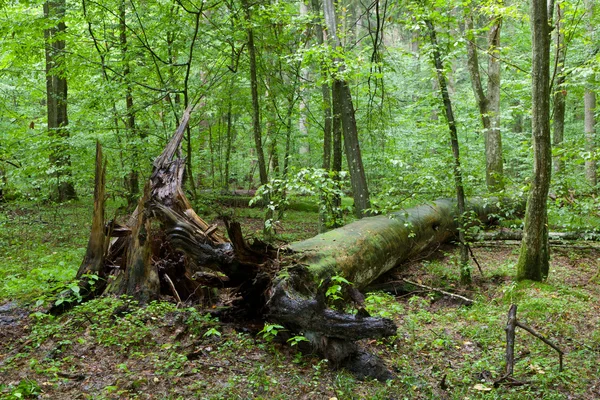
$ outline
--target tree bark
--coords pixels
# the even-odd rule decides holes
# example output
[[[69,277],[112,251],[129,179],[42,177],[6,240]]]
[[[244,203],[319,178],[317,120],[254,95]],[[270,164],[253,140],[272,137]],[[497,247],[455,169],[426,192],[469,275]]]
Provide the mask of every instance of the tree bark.
[[[489,53],[488,64],[487,96],[484,91],[479,70],[478,53],[474,34],[473,17],[470,13],[467,17],[467,33],[468,67],[475,96],[478,106],[484,131],[486,162],[486,183],[489,191],[494,192],[503,189],[503,166],[500,124],[500,62],[498,56],[500,41],[500,33],[502,22],[501,16],[492,17],[493,22],[488,35],[488,49]]]
[[[486,182],[490,190],[495,191],[499,191],[504,188],[503,179],[503,165],[500,116],[500,81],[501,73],[499,53],[500,51],[500,36],[502,24],[502,18],[499,14],[492,17],[493,22],[488,34],[488,47],[490,54],[488,60],[488,82],[487,93],[491,125],[489,131],[486,135]]]
[[[129,59],[127,53],[128,49],[127,36],[126,11],[125,1],[121,1],[119,7],[119,34],[122,58],[123,66],[123,77],[125,85],[126,116],[125,123],[126,131],[133,143],[131,162],[136,163],[138,156],[137,146],[135,142],[137,134],[134,108],[134,104],[130,79],[130,70]],[[128,192],[127,199],[130,206],[133,206],[139,195],[139,177],[138,172],[132,163],[131,170],[125,178],[125,187]]]
[[[430,20],[426,20],[425,22],[429,31],[430,40],[433,47],[432,54],[433,61],[437,74],[437,78],[444,107],[446,119],[448,124],[454,163],[453,168],[458,209],[458,223],[461,228],[459,232],[461,272],[461,283],[466,284],[470,284],[472,279],[468,264],[469,260],[468,248],[465,239],[464,228],[465,206],[465,199],[461,168],[459,147],[457,130],[453,112],[452,104],[448,93],[447,84],[441,57],[433,24]]]
[[[597,184],[597,166],[595,158],[596,147],[595,132],[595,120],[596,98],[595,93],[591,88],[586,88],[584,95],[584,122],[585,132],[586,152],[589,154],[585,161],[585,172],[586,178],[589,184],[593,189]]]
[[[72,181],[70,168],[71,163],[66,142],[69,136],[67,106],[67,87],[65,55],[65,44],[66,26],[65,22],[66,0],[48,0],[43,4],[44,17],[48,20],[57,20],[56,25],[44,30],[45,44],[47,116],[49,136],[54,137],[49,162],[55,168],[56,186],[55,199],[60,202],[76,198],[76,192]]]
[[[246,21],[249,27],[247,29],[247,39],[249,59],[250,69],[251,94],[252,98],[252,113],[253,129],[255,146],[257,154],[260,182],[263,185],[268,183],[268,179],[263,148],[262,145],[262,137],[260,117],[260,108],[258,96],[258,86],[257,69],[256,52],[254,40],[254,33],[251,25],[252,21],[250,5],[247,0],[243,0],[242,4],[246,14]]]
[[[594,190],[597,184],[597,164],[595,158],[596,147],[595,130],[595,120],[596,98],[595,93],[592,87],[594,83],[594,73],[588,80],[585,90],[584,99],[584,126],[587,157],[585,161],[585,172],[587,180]],[[585,3],[587,22],[588,35],[591,39],[597,27],[592,22],[595,1],[591,0],[586,0]]]
[[[565,37],[562,20],[563,16],[560,1],[556,5],[555,39],[556,43],[555,68],[556,83],[553,98],[553,147],[560,149],[562,146],[564,135],[565,112],[566,106],[566,91],[564,70],[566,59]],[[562,155],[559,154],[553,159],[554,171],[559,172],[564,169],[564,163],[562,160]]]
[[[549,270],[549,252],[547,218],[547,200],[552,170],[549,103],[550,94],[549,81],[549,66],[550,30],[546,0],[532,0],[531,16],[532,30],[532,124],[534,155],[533,175],[526,208],[524,232],[519,258],[517,262],[517,280],[527,279],[539,281],[547,277]]]
[[[344,66],[339,59],[338,76],[334,78],[333,100],[334,114],[336,110],[340,113],[346,157],[350,174],[354,200],[355,213],[358,218],[362,218],[366,212],[363,211],[370,208],[370,200],[366,178],[363,167],[357,128],[353,106],[352,97],[348,83],[341,76],[344,70]],[[336,48],[341,48],[341,42],[337,34],[337,21],[335,13],[335,8],[332,0],[324,0],[323,5],[324,15],[330,42],[331,45]]]

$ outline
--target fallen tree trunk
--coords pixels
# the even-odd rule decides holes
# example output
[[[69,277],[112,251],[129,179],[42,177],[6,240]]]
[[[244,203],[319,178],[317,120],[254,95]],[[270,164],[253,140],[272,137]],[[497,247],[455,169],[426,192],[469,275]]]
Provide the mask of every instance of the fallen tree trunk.
[[[346,367],[360,377],[390,378],[391,374],[380,359],[364,351],[354,342],[361,339],[387,337],[396,334],[396,326],[390,319],[370,317],[363,307],[363,296],[359,291],[378,277],[429,246],[450,240],[456,236],[456,208],[453,200],[442,200],[387,216],[366,218],[346,226],[291,245],[282,251],[256,240],[252,243],[245,242],[238,222],[225,221],[229,239],[221,235],[215,225],[209,225],[196,214],[181,189],[185,160],[175,157],[190,116],[188,109],[172,139],[162,153],[153,163],[153,171],[135,211],[123,225],[110,221],[101,229],[104,218],[104,165],[99,144],[97,154],[95,200],[92,230],[86,256],[77,275],[87,298],[104,293],[119,295],[128,294],[143,304],[167,294],[182,302],[200,302],[207,288],[228,290],[231,298],[236,298],[229,315],[267,319],[285,325],[290,331],[306,335],[314,348],[334,365]],[[495,202],[474,201],[469,204],[469,209],[483,223],[490,222],[493,214],[499,213]],[[350,314],[335,309],[335,298],[353,302],[358,312]],[[85,276],[94,275],[103,283],[92,288],[86,285]]]
[[[457,212],[456,201],[452,199],[441,199],[428,204],[396,212],[388,215],[365,218],[345,226],[290,245],[291,250],[299,254],[298,263],[306,265],[314,279],[319,280],[329,276],[342,275],[360,289],[364,287],[383,274],[403,262],[420,253],[428,247],[441,244],[457,237]],[[498,201],[472,200],[466,204],[466,211],[471,213],[481,224],[488,224],[494,221],[494,217],[500,213]]]
[[[562,241],[600,241],[600,233],[596,232],[578,232],[549,232],[548,237],[551,242],[559,243]],[[509,230],[504,229],[494,232],[481,232],[474,240],[481,241],[510,240],[515,240],[519,241],[522,240],[523,232],[520,230]]]

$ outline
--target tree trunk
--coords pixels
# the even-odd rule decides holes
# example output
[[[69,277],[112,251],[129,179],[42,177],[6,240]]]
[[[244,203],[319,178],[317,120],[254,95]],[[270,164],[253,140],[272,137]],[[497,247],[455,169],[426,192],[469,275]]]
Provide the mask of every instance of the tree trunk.
[[[595,118],[596,98],[595,93],[591,88],[586,88],[584,96],[584,124],[585,130],[586,152],[589,154],[585,161],[585,172],[587,181],[594,190],[597,183],[597,167],[595,157],[596,146],[595,139]]]
[[[341,119],[343,131],[345,153],[349,170],[354,201],[355,215],[359,218],[365,217],[365,210],[370,209],[370,200],[366,177],[363,166],[354,109],[350,89],[348,83],[344,80],[338,80],[333,85],[339,85],[338,90],[339,98],[341,98]]]
[[[123,66],[123,77],[125,85],[126,115],[125,123],[127,135],[129,136],[130,140],[134,142],[131,154],[131,161],[132,163],[130,171],[125,178],[125,187],[128,193],[127,198],[129,206],[133,206],[139,195],[139,179],[138,172],[133,163],[137,162],[138,156],[137,146],[135,142],[137,134],[135,119],[134,104],[130,79],[130,70],[129,61],[127,53],[128,49],[127,36],[126,11],[125,2],[121,1],[119,8],[119,34],[122,58]]]
[[[327,83],[328,73],[326,64],[323,62],[321,65],[321,78],[324,82],[321,84],[322,100],[323,106],[322,104],[324,126],[323,131],[324,135],[323,150],[323,161],[322,168],[327,171],[331,169],[332,136],[332,122],[331,99],[331,86]],[[321,46],[324,44],[323,26],[321,25],[319,16],[321,9],[319,2],[319,0],[311,0],[312,11],[317,15],[314,26],[315,33],[317,40],[317,44]]]
[[[231,157],[233,138],[233,126],[232,113],[233,101],[234,79],[232,74],[229,80],[228,90],[227,111],[226,118],[227,122],[226,139],[225,165],[224,180],[224,189],[228,190],[230,182],[230,167]]]
[[[566,60],[565,37],[562,20],[563,16],[560,1],[556,5],[556,21],[555,26],[556,36],[555,75],[557,78],[553,98],[553,146],[558,149],[562,147],[564,132],[566,101],[566,92],[564,68]],[[559,172],[564,169],[564,163],[562,160],[562,155],[559,154],[553,159],[554,171]]]
[[[595,93],[592,87],[594,84],[594,74],[592,74],[587,83],[584,96],[584,126],[586,146],[586,151],[588,155],[585,162],[585,172],[587,180],[594,190],[597,183],[597,167],[595,157],[596,148],[595,129],[595,118],[596,98]],[[593,38],[596,27],[592,22],[593,21],[595,0],[586,0],[585,3],[587,21],[588,38]]]
[[[44,33],[45,41],[47,114],[49,136],[54,137],[49,161],[55,171],[56,183],[56,192],[54,197],[60,202],[76,198],[76,194],[71,177],[71,163],[66,142],[69,136],[67,106],[67,87],[65,55],[65,44],[66,26],[65,22],[66,0],[48,0],[43,4],[44,17],[49,21],[58,21],[55,26],[45,29]]]
[[[347,161],[350,174],[353,193],[356,217],[360,218],[364,216],[364,210],[370,209],[370,201],[366,177],[363,166],[353,105],[351,93],[348,83],[343,79],[336,77],[334,80],[334,94],[333,98],[334,108],[334,113],[336,108],[336,101],[338,104],[338,110],[341,114],[341,120]],[[341,48],[341,43],[337,33],[337,23],[334,5],[332,0],[324,0],[323,3],[324,14],[331,45],[337,48]],[[344,64],[340,60],[336,60],[339,62],[338,73],[342,73],[344,69]]]
[[[445,74],[441,56],[438,45],[434,26],[430,20],[425,21],[428,28],[431,43],[433,47],[432,58],[437,73],[437,77],[444,106],[445,114],[449,129],[454,163],[454,168],[453,168],[458,209],[458,225],[462,227],[459,231],[461,273],[461,283],[466,284],[471,284],[471,276],[468,264],[469,260],[468,250],[465,238],[464,230],[465,204],[465,198],[462,177],[457,130],[453,113],[452,104],[449,96]]]
[[[262,144],[262,138],[260,116],[260,108],[258,96],[258,81],[257,74],[256,53],[254,41],[254,33],[250,23],[252,23],[250,5],[247,0],[243,0],[242,4],[246,14],[246,21],[249,27],[247,29],[247,40],[250,68],[251,95],[252,97],[252,115],[254,139],[258,162],[260,181],[262,185],[267,184],[268,180],[267,172]]]
[[[486,183],[489,191],[494,192],[503,189],[503,167],[500,125],[500,63],[498,57],[502,19],[498,16],[493,17],[493,23],[488,34],[488,47],[490,54],[488,60],[488,74],[487,96],[484,92],[479,69],[478,53],[474,34],[473,19],[472,15],[467,15],[467,31],[468,67],[474,92],[477,102],[484,130],[486,163]]]
[[[534,156],[534,166],[530,192],[528,198],[525,218],[524,233],[519,258],[517,262],[517,280],[527,279],[539,281],[547,277],[549,270],[549,254],[547,216],[547,199],[551,176],[551,154],[549,100],[550,96],[549,80],[549,62],[550,32],[546,0],[532,0],[531,16],[532,27],[532,125]]]
[[[490,191],[499,191],[504,188],[503,179],[503,164],[501,135],[500,114],[500,74],[501,72],[499,54],[500,50],[500,35],[502,24],[502,17],[498,15],[492,17],[493,23],[488,34],[488,47],[490,54],[488,60],[488,86],[487,90],[488,104],[488,110],[490,114],[490,129],[486,134],[486,182]]]

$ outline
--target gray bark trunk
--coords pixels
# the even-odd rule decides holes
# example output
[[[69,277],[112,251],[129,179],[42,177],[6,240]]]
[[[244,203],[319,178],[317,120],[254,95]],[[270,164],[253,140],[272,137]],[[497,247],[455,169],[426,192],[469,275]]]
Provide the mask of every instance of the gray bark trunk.
[[[76,193],[71,178],[70,166],[71,164],[68,146],[65,142],[69,138],[67,106],[67,83],[65,65],[65,45],[66,25],[64,20],[66,11],[66,0],[49,0],[44,3],[43,8],[45,18],[49,20],[57,20],[56,25],[44,30],[45,44],[46,76],[47,111],[48,129],[50,137],[55,137],[55,141],[52,145],[49,163],[55,168],[56,186],[55,199],[60,202],[76,198]]]
[[[550,32],[546,0],[532,0],[531,18],[532,24],[532,125],[534,156],[534,166],[530,192],[528,197],[522,241],[519,258],[517,264],[517,280],[527,279],[539,281],[547,277],[549,270],[549,252],[547,218],[547,199],[552,170],[551,165],[552,161],[551,154],[549,101],[550,95],[549,80],[549,66]]]
[[[323,134],[324,132],[323,153],[323,162],[322,166],[324,170],[331,170],[332,138],[332,121],[331,98],[331,86],[325,81],[328,77],[327,65],[324,62],[321,66],[321,77],[324,82],[322,83],[321,87],[323,107],[324,123]],[[318,22],[320,18],[316,17],[316,22],[314,26],[317,42],[320,46],[324,44],[323,26]],[[319,15],[321,10],[319,0],[311,0],[312,11],[317,15]]]
[[[127,36],[126,11],[125,2],[121,1],[119,8],[119,34],[123,67],[123,75],[125,86],[126,116],[125,123],[127,135],[135,142],[137,134],[134,108],[134,104],[130,79],[130,70],[129,59],[127,53],[128,49]],[[139,195],[139,182],[138,173],[133,164],[137,160],[138,156],[137,145],[133,144],[131,155],[131,170],[125,178],[125,187],[128,193],[127,198],[129,205],[133,206]]]
[[[433,47],[432,57],[434,65],[436,69],[440,91],[444,106],[445,114],[449,129],[454,163],[453,169],[455,182],[455,188],[457,197],[458,215],[458,223],[459,227],[464,227],[463,223],[465,212],[465,199],[461,168],[457,130],[451,102],[448,91],[446,78],[444,73],[444,69],[441,56],[438,45],[434,26],[430,20],[425,21],[428,28],[431,43]],[[471,284],[471,276],[468,264],[469,257],[468,250],[465,239],[464,228],[459,229],[459,239],[461,251],[461,282],[467,284]]]
[[[585,172],[588,183],[593,187],[595,187],[597,183],[597,171],[596,173],[597,166],[595,158],[596,145],[595,140],[595,119],[594,115],[596,106],[596,99],[595,92],[588,88],[586,88],[584,96],[584,124],[585,130],[586,152],[588,153],[588,157],[585,162]]]
[[[502,16],[494,16],[492,25],[488,34],[488,47],[490,54],[488,60],[488,77],[487,94],[491,125],[489,130],[486,134],[486,181],[488,188],[492,191],[498,191],[503,189],[503,166],[500,115],[500,78],[501,74],[499,54],[500,48],[500,35],[502,24]]]
[[[332,101],[341,103],[339,109],[341,116],[342,128],[347,161],[350,174],[353,193],[356,217],[360,218],[364,216],[364,210],[370,208],[370,201],[366,177],[363,166],[353,105],[351,92],[348,83],[342,79],[334,79],[334,86],[338,86],[334,90],[335,94]],[[330,44],[336,47],[341,47],[341,43],[337,34],[337,25],[334,5],[332,0],[324,0],[323,3],[324,14],[330,40]],[[343,72],[344,68],[343,62],[338,68],[338,72]],[[334,112],[336,107],[334,103]]]
[[[557,3],[556,6],[555,38],[556,42],[556,47],[555,64],[556,62],[555,74],[557,78],[553,98],[553,103],[554,107],[553,116],[553,145],[556,149],[562,147],[564,135],[564,129],[566,102],[566,93],[564,67],[566,59],[565,36],[563,31],[561,3]],[[565,168],[560,154],[553,158],[554,171],[559,172]]]
[[[254,33],[251,25],[247,30],[248,39],[247,40],[250,63],[250,73],[252,104],[252,113],[254,140],[257,154],[260,182],[263,185],[268,183],[268,179],[263,148],[262,145],[262,138],[260,116],[260,108],[258,96],[258,84],[256,58],[256,53],[254,41]],[[247,0],[243,0],[243,6],[245,10],[247,23],[251,24],[251,14],[250,5]]]
[[[498,16],[492,17],[493,23],[488,34],[488,49],[489,53],[488,64],[487,96],[484,92],[479,67],[478,53],[474,35],[473,18],[470,14],[467,18],[467,35],[468,67],[475,96],[478,106],[484,131],[486,162],[486,183],[489,191],[500,191],[503,187],[503,169],[502,148],[500,124],[500,62],[498,57],[502,19]]]

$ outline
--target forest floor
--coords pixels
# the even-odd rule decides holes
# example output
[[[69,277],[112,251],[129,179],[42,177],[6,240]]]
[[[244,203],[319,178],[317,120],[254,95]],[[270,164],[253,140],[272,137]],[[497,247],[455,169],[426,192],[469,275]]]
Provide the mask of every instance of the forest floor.
[[[399,328],[396,336],[385,340],[363,342],[364,346],[384,358],[397,377],[389,382],[357,381],[348,372],[331,370],[325,360],[298,352],[296,347],[281,341],[261,323],[234,324],[217,321],[207,310],[195,307],[177,308],[171,301],[156,302],[145,308],[138,308],[128,299],[104,298],[88,302],[57,318],[38,312],[56,291],[67,286],[77,270],[87,242],[91,212],[90,200],[63,206],[0,204],[0,398],[97,399],[249,399],[333,399],[462,399],[491,398],[514,399],[600,399],[600,249],[586,243],[553,246],[550,276],[545,283],[515,283],[512,278],[518,251],[518,243],[477,243],[472,247],[484,275],[473,269],[474,285],[465,289],[458,284],[457,254],[451,246],[438,249],[393,271],[384,280],[406,279],[460,294],[476,301],[469,307],[436,293],[421,291],[392,295],[381,292],[368,294],[367,301],[369,312],[394,319]],[[494,387],[493,381],[504,373],[505,331],[508,308],[513,302],[519,305],[517,316],[565,350],[564,370],[559,372],[557,352],[524,331],[517,331],[515,377],[525,385]],[[316,235],[317,215],[309,212],[291,212],[277,229],[284,241]],[[247,233],[260,231],[261,210],[248,209],[235,211]]]

